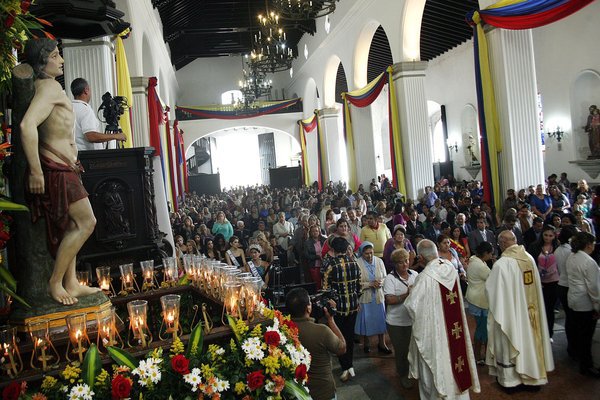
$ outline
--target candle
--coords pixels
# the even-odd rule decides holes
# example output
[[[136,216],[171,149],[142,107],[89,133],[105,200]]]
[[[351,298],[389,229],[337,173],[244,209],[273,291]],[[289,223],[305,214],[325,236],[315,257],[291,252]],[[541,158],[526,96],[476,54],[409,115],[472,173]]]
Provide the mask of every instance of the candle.
[[[100,284],[100,286],[101,290],[105,291],[109,291],[110,290],[110,286],[108,281],[107,279],[103,279]]]
[[[144,331],[143,326],[144,328],[144,322],[141,316],[138,319],[138,330],[142,346],[144,348],[146,347],[146,343]]]
[[[82,339],[82,334],[81,330],[78,329],[75,335],[76,336],[78,349],[77,350],[80,362],[83,362],[83,357],[82,344],[81,337]]]
[[[46,371],[47,367],[46,352],[46,348],[45,343],[43,343],[42,339],[38,339],[38,346],[41,350],[42,368],[43,371]]]

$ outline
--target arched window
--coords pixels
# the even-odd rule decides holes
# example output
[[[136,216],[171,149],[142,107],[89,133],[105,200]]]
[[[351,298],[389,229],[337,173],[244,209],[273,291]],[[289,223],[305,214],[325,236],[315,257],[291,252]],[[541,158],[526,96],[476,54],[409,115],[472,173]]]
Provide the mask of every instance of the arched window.
[[[226,92],[225,92],[221,95],[222,101],[222,105],[228,105],[233,104],[238,100],[242,101],[243,100],[243,96],[241,91],[239,90],[231,90]]]

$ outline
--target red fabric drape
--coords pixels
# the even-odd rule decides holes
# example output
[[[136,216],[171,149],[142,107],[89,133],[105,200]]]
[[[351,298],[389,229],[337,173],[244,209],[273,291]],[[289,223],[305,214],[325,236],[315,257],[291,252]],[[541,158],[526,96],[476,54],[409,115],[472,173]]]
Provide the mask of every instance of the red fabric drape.
[[[174,162],[177,173],[177,182],[179,194],[181,196],[183,196],[183,181],[181,165],[182,163],[181,147],[179,131],[178,126],[178,120],[174,120],[173,135],[174,140],[173,145],[175,152],[176,156]]]
[[[183,171],[183,186],[185,192],[189,192],[189,182],[188,177],[187,164],[185,156],[185,147],[184,143],[183,136],[184,131],[178,128],[178,138],[179,148],[181,156],[181,163]],[[175,122],[178,124],[178,121]]]
[[[388,82],[388,74],[383,74],[379,82],[367,93],[361,96],[352,96],[347,93],[346,92],[345,97],[348,101],[348,102],[357,107],[362,108],[367,106],[374,102],[378,97],[380,93],[383,88]]]
[[[481,19],[487,24],[497,27],[514,30],[523,29],[530,29],[546,25],[555,22],[572,14],[595,0],[571,0],[561,5],[546,11],[530,15],[504,16],[499,16],[489,15],[482,11],[480,13]]]
[[[154,149],[155,151],[154,156],[161,156],[161,150],[159,126],[163,119],[163,112],[156,91],[157,81],[157,77],[150,77],[148,85],[148,106],[149,122],[150,140],[150,144]]]

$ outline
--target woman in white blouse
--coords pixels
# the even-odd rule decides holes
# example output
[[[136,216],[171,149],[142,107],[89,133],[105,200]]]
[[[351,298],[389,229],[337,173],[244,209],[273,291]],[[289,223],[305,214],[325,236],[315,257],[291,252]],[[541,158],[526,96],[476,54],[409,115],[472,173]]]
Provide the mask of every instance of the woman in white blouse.
[[[404,388],[409,389],[413,386],[408,377],[409,368],[408,357],[407,359],[412,327],[412,321],[404,305],[404,301],[408,296],[417,276],[417,272],[409,269],[409,263],[410,254],[404,249],[397,249],[392,252],[390,259],[395,268],[385,278],[383,286],[383,292],[385,297],[386,311],[386,320],[387,328],[394,350],[396,362],[396,370],[400,377],[401,384]]]
[[[573,323],[577,328],[575,332],[575,353],[580,363],[580,373],[600,378],[600,371],[593,367],[591,350],[592,340],[600,310],[600,271],[597,263],[590,256],[595,247],[595,237],[587,232],[579,232],[571,238],[571,247],[572,253],[567,260],[566,267],[568,278],[568,306],[572,311]]]

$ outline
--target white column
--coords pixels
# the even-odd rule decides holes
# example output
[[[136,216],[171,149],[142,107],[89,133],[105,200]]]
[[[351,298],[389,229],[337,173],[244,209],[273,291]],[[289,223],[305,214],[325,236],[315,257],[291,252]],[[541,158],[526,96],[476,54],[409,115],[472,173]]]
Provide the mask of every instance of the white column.
[[[69,98],[73,99],[70,89],[70,85],[73,80],[77,78],[84,78],[89,84],[92,92],[90,101],[90,105],[95,112],[102,103],[102,97],[106,92],[110,92],[114,96],[115,94],[116,80],[114,46],[109,37],[105,36],[97,39],[81,41],[79,40],[63,40],[63,54],[65,62],[64,69],[65,90]],[[111,141],[108,148],[116,148],[115,141]],[[103,120],[101,112],[98,119]]]
[[[149,122],[147,93],[148,87],[148,78],[144,77],[131,77],[131,81],[133,97],[133,106],[131,110],[132,116],[132,125],[133,147],[145,147],[150,146],[149,133]]]
[[[363,184],[364,188],[368,188],[372,178],[377,178],[377,171],[376,156],[374,146],[374,140],[373,125],[372,110],[371,106],[360,108],[350,105],[350,113],[352,121],[352,128],[354,143],[354,148],[356,171],[357,185]],[[350,188],[355,191],[358,188]]]
[[[344,150],[341,146],[343,133],[341,127],[341,111],[336,108],[326,108],[318,111],[318,116],[325,145],[326,157],[327,163],[322,167],[326,168],[325,173],[329,179],[334,182],[343,181],[347,181],[347,163],[345,161],[346,157],[340,157]]]
[[[509,188],[520,189],[532,184],[543,183],[544,179],[543,161],[537,103],[537,89],[532,36],[531,30],[516,30],[494,29],[486,34],[488,41],[491,67],[501,134],[503,149],[499,155],[501,187],[502,195]]]
[[[418,62],[403,62],[394,64],[393,78],[396,91],[397,107],[399,112],[402,146],[408,198],[416,199],[422,196],[424,187],[434,183],[433,168],[433,159],[431,138],[428,128],[428,114],[424,83],[427,62]]]

